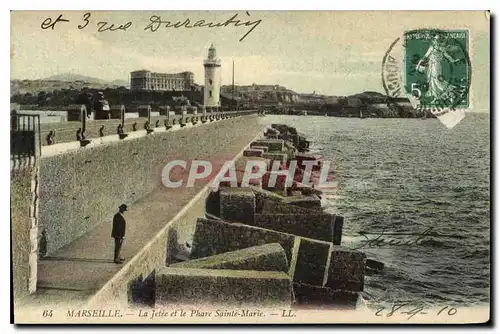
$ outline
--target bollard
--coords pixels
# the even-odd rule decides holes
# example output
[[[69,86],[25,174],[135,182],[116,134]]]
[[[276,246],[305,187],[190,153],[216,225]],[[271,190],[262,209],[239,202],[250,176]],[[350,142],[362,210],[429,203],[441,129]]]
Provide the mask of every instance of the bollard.
[[[80,109],[80,113],[81,129],[82,133],[85,132],[86,128],[87,111],[85,106],[81,105],[83,106]]]
[[[82,133],[82,129],[80,128],[78,128],[76,132],[76,139],[77,141],[81,141],[83,138]]]
[[[123,105],[120,109],[120,113],[121,125],[122,129],[124,128],[125,116],[125,108]]]

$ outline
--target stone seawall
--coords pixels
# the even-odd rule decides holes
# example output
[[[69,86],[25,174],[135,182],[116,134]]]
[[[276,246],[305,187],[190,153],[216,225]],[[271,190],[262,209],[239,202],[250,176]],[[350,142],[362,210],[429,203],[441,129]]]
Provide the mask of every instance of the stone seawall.
[[[29,264],[30,244],[30,236],[31,220],[30,216],[31,202],[31,177],[34,167],[28,167],[11,173],[11,229],[12,251],[12,265],[15,270],[13,270],[13,285],[14,301],[28,294],[28,287],[30,268]]]
[[[84,234],[99,224],[110,222],[120,203],[132,203],[162,186],[160,173],[167,162],[177,159],[189,160],[196,159],[209,159],[215,155],[222,160],[219,153],[225,148],[231,147],[235,129],[253,134],[257,128],[257,116],[250,115],[207,124],[197,127],[186,128],[179,131],[158,133],[128,141],[118,142],[91,148],[82,148],[74,152],[48,157],[42,157],[40,165],[40,226],[39,231],[40,245],[48,255],[63,247]]]

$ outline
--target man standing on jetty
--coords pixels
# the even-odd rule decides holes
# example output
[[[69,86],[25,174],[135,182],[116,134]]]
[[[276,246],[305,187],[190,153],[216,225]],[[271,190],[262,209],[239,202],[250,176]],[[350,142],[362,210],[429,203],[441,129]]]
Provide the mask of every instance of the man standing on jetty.
[[[123,204],[119,206],[119,212],[114,215],[113,221],[113,225],[111,237],[115,239],[114,263],[118,264],[122,264],[124,260],[123,258],[120,258],[120,252],[123,242],[125,234],[126,227],[126,223],[125,219],[123,215],[126,210],[127,212],[127,205]]]

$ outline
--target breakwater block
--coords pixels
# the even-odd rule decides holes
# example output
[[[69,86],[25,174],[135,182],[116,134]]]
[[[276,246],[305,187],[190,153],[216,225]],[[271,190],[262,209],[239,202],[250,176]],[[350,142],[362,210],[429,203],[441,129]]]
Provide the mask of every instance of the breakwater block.
[[[155,306],[190,305],[217,304],[225,306],[234,306],[249,305],[262,307],[285,306],[291,307],[292,285],[289,277],[285,273],[264,271],[185,268],[166,267],[157,271],[155,279]]]
[[[234,221],[246,223],[252,223],[256,207],[255,195],[250,188],[226,188],[224,187],[220,189],[220,218],[230,221]]]
[[[279,243],[272,243],[259,246],[256,246],[203,258],[173,264],[172,267],[193,268],[216,269],[247,270],[288,272],[289,266],[284,249]]]
[[[270,152],[264,152],[262,155],[263,158],[269,159],[272,161],[278,161],[283,164],[285,164],[287,161],[288,157],[286,153]]]
[[[282,173],[278,172],[266,172],[262,177],[262,187],[267,190],[278,190],[285,196],[286,196],[288,187],[287,186],[286,179],[287,181],[287,175],[283,175]],[[274,180],[272,183],[270,182],[272,177]]]
[[[268,147],[266,146],[253,146],[250,148],[255,149],[259,149],[265,151],[263,152],[267,152],[268,151]]]
[[[301,193],[306,196],[315,195],[319,197],[323,196],[322,195],[322,191],[305,185],[301,183],[297,182],[297,186],[299,190],[300,188]]]
[[[296,196],[298,197],[292,196],[286,197],[283,199],[284,203],[285,203],[302,207],[315,210],[319,210],[322,209],[321,203],[321,199],[316,195],[312,194],[313,195],[304,196],[306,195],[300,196]]]
[[[296,259],[295,269],[293,273],[293,281],[299,283],[304,283],[317,286],[324,286],[325,283],[328,276],[329,262],[331,252],[333,247],[332,243],[305,238],[300,238],[299,246],[294,248]]]
[[[305,307],[309,306],[329,308],[335,307],[351,309],[355,309],[360,299],[360,294],[356,292],[338,290],[334,290],[327,287],[316,286],[300,283],[294,283],[293,287],[295,299],[295,304]]]
[[[267,128],[265,134],[266,135],[279,135],[280,133],[280,131],[276,129],[272,128]]]
[[[384,263],[371,259],[366,259],[365,266],[366,271],[368,271],[372,273],[382,272],[384,268]]]
[[[241,156],[235,163],[235,170],[244,172],[245,171],[247,166],[251,163],[262,162],[264,162],[265,167],[266,171],[269,167],[271,163],[269,159],[261,158],[263,157],[251,156]],[[257,172],[258,168],[257,166],[252,166],[252,172]]]
[[[283,152],[284,148],[284,140],[278,139],[262,139],[254,141],[250,145],[251,149],[255,146],[265,146],[268,148],[268,152]]]
[[[314,214],[318,212],[305,208],[299,206],[287,204],[280,201],[273,200],[269,200],[263,199],[262,213],[267,214]]]
[[[332,252],[330,264],[328,271],[328,278],[326,284],[327,287],[337,290],[356,291],[363,291],[364,287],[364,271],[366,256],[364,253],[337,246],[335,246]]]
[[[262,157],[264,151],[260,149],[256,149],[254,148],[252,149],[248,149],[243,152],[243,156],[252,157]]]
[[[335,215],[327,213],[299,214],[260,214],[256,213],[254,216],[254,221],[252,225],[281,232],[292,234],[298,236],[330,242],[338,241],[341,237],[335,235],[335,232],[342,234],[342,227],[338,228],[335,228],[335,224],[343,224],[343,221],[337,220]]]
[[[297,134],[296,128],[288,126],[284,124],[271,124],[271,128],[275,129],[283,133],[287,133],[288,132],[293,134]]]
[[[193,240],[193,250],[191,254],[191,258],[195,259],[219,254],[271,243],[279,243],[284,249],[287,259],[291,259],[295,236],[288,234],[256,227],[237,223],[230,223],[219,220],[213,220],[202,218],[198,218],[196,224]]]
[[[280,195],[267,190],[258,188],[250,185],[250,190],[251,188],[254,193],[256,198],[256,213],[262,213],[265,201],[282,201],[284,197]]]

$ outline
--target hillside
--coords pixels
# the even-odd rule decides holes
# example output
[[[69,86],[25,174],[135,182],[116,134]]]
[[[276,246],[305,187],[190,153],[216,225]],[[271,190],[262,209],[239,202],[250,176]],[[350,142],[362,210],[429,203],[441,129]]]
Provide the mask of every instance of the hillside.
[[[39,80],[42,81],[57,81],[70,82],[81,81],[96,84],[104,84],[108,83],[107,81],[100,79],[92,77],[77,74],[69,73],[64,73],[62,74],[55,75]]]
[[[11,80],[10,85],[11,97],[18,95],[37,95],[41,92],[53,92],[59,90],[80,90],[85,88],[98,89],[126,87],[128,86],[124,81],[116,80],[112,82],[101,82],[103,83],[81,80],[73,81],[51,80],[44,80]]]

